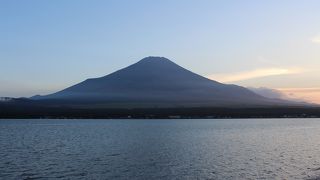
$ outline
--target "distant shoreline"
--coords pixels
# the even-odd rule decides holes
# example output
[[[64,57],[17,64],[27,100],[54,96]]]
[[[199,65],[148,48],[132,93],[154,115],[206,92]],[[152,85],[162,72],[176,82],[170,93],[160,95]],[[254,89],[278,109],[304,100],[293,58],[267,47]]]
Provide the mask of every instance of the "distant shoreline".
[[[274,117],[270,118],[266,117],[253,118],[255,117],[245,118],[182,118],[184,117],[178,118],[65,118],[53,117],[50,117],[46,118],[0,118],[0,122],[2,120],[60,120],[58,119],[65,120],[77,120],[81,119],[86,120],[90,119],[101,120],[186,120],[190,119],[209,120],[216,120],[214,119],[221,120],[236,119],[240,120],[245,119],[319,119],[320,117]]]
[[[251,107],[239,108],[211,107],[195,108],[92,108],[94,109],[87,108],[57,107],[39,106],[17,105],[0,104],[0,119],[232,119],[255,118],[320,118],[320,107],[259,107],[255,108]]]

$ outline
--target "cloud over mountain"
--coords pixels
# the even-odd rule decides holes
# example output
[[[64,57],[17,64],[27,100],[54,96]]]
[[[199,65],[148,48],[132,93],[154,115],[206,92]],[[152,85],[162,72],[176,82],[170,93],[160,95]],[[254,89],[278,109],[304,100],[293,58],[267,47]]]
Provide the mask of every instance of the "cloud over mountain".
[[[265,77],[278,75],[282,75],[295,74],[302,72],[302,69],[300,68],[260,68],[262,69],[257,69],[246,71],[233,73],[223,74],[215,74],[207,76],[209,78],[218,80],[222,82],[234,82],[251,79]]]

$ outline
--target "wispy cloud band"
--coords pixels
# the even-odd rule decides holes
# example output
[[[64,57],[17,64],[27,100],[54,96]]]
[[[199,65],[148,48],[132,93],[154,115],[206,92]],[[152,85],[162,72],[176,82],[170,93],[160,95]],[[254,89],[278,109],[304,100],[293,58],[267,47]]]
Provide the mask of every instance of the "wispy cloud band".
[[[264,77],[279,75],[296,74],[302,72],[302,69],[300,68],[261,68],[263,69],[258,69],[247,71],[234,73],[224,74],[215,74],[207,76],[210,79],[217,80],[221,82],[235,82],[240,81],[257,78]]]

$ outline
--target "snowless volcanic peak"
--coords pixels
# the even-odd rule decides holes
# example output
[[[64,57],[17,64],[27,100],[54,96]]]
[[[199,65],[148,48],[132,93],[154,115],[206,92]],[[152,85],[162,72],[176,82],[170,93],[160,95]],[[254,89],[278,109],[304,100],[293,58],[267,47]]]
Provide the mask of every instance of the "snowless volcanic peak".
[[[80,83],[53,94],[42,96],[37,96],[32,99],[39,100],[53,100],[57,102],[79,103],[94,104],[104,104],[110,106],[125,106],[144,107],[148,106],[157,107],[187,107],[222,106],[226,107],[233,106],[269,105],[286,104],[290,103],[281,100],[265,98],[241,86],[224,84],[206,78],[192,72],[178,65],[166,58],[150,56],[142,59],[136,63],[103,77],[88,79]]]

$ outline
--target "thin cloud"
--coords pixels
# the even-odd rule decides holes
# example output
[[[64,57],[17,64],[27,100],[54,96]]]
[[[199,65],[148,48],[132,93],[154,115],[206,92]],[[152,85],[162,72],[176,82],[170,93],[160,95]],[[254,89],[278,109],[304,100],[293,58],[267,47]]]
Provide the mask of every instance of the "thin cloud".
[[[283,91],[287,91],[291,92],[289,91],[302,92],[320,92],[320,88],[279,88],[277,89]]]
[[[291,98],[302,99],[308,102],[312,102],[315,103],[320,104],[320,88],[316,87],[318,88],[280,88],[276,89],[278,90],[285,94],[289,97]]]
[[[258,88],[252,87],[248,87],[248,89],[249,89],[256,93],[265,97],[272,98],[283,99],[293,101],[302,102],[306,102],[320,104],[320,88],[278,88],[274,89],[262,87]]]
[[[276,99],[288,99],[286,95],[282,92],[280,90],[274,89],[263,87],[255,88],[257,87],[246,87],[249,89],[257,94],[258,94],[265,97]]]
[[[234,82],[252,79],[258,78],[271,76],[280,75],[296,74],[302,72],[302,70],[298,68],[262,68],[264,69],[259,69],[248,71],[240,72],[236,73],[224,74],[215,74],[207,76],[210,79],[217,80],[221,82]]]
[[[317,43],[320,44],[320,34],[318,34],[318,35],[312,38],[311,40],[313,43]]]

